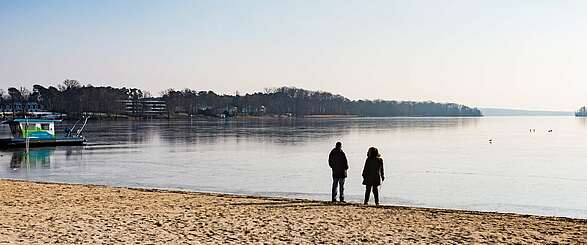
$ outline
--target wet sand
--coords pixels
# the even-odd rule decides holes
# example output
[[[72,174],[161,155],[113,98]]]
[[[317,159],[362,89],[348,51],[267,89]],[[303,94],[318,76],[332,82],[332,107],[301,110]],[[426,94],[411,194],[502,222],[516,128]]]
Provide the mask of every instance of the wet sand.
[[[473,243],[560,243],[587,244],[587,220],[507,214],[399,207],[377,207],[357,205],[333,205],[323,202],[243,196],[133,189],[83,185],[53,184],[0,180],[0,243],[176,243],[328,243],[430,244]]]

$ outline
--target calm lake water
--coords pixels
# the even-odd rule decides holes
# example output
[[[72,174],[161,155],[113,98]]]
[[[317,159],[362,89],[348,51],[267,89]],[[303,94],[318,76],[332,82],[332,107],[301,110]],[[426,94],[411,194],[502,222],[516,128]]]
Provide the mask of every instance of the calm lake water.
[[[587,218],[587,120],[583,118],[565,117],[487,117],[483,118],[379,118],[262,120],[240,121],[137,121],[89,122],[85,135],[90,144],[82,147],[63,147],[34,149],[26,158],[22,151],[0,151],[0,178],[56,182],[99,184],[120,186],[173,189],[330,200],[331,173],[327,163],[328,154],[336,141],[341,141],[350,163],[349,176],[346,182],[346,197],[348,201],[361,202],[364,190],[361,173],[368,147],[377,146],[384,157],[386,180],[381,187],[382,203],[411,206],[507,212]],[[1,127],[0,136],[9,137],[8,127]]]

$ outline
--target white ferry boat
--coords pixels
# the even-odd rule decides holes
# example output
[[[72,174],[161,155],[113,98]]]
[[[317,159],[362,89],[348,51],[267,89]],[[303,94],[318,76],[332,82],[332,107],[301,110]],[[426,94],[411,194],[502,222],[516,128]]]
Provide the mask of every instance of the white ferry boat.
[[[585,106],[582,107],[578,110],[575,112],[575,116],[578,117],[587,117],[587,110]]]

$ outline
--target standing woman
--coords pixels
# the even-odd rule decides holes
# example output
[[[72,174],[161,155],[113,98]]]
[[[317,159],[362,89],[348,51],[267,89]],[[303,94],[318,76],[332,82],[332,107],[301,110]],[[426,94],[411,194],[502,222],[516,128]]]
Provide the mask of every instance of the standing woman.
[[[383,161],[379,154],[378,149],[374,147],[370,147],[367,154],[367,158],[364,167],[362,175],[363,177],[363,183],[366,187],[365,195],[364,204],[367,205],[369,200],[371,189],[374,195],[376,205],[379,205],[379,198],[378,187],[385,178],[384,176]]]

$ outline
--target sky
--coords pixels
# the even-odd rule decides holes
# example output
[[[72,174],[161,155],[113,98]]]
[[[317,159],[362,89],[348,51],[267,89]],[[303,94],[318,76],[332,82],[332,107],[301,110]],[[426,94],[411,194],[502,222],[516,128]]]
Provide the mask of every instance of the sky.
[[[11,86],[54,85],[66,79],[75,79],[85,84],[143,88],[156,95],[166,88],[208,90],[229,94],[257,92],[269,87],[291,86],[340,94],[352,99],[377,99],[454,102],[472,106],[551,110],[574,110],[587,103],[587,1],[499,0],[478,1],[474,0],[346,1],[298,0],[254,1],[222,0],[200,1],[109,0],[61,1],[0,0],[0,87],[5,89]]]

